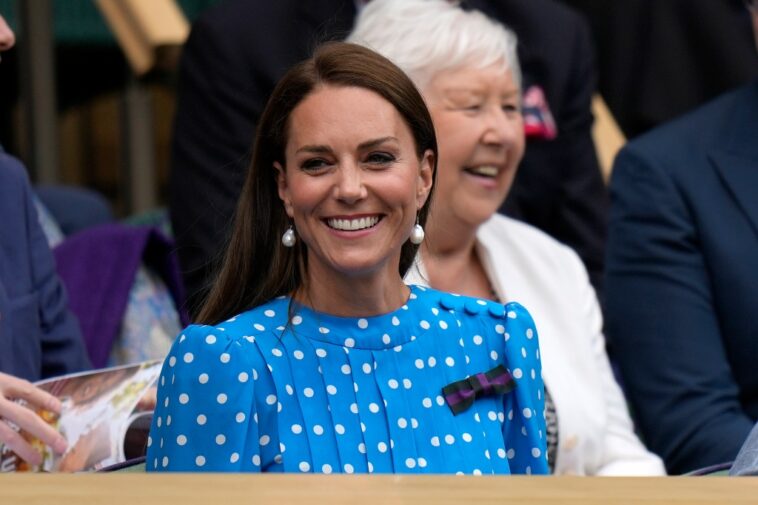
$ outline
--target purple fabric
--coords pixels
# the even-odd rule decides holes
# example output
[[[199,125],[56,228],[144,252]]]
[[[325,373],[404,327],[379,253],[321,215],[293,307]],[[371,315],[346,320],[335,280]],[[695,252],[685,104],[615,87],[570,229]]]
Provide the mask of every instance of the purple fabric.
[[[498,366],[486,372],[480,372],[466,379],[452,383],[442,389],[443,395],[448,405],[455,415],[469,408],[475,399],[480,397],[505,394],[516,386],[511,374],[501,365]]]
[[[113,343],[119,333],[128,298],[137,270],[142,262],[153,269],[165,282],[177,306],[182,324],[187,325],[190,320],[183,309],[184,292],[181,282],[178,264],[175,256],[173,242],[153,227],[140,227],[117,224],[107,224],[87,229],[68,238],[54,249],[58,272],[69,294],[69,306],[79,319],[83,335],[90,358],[95,367],[105,367]]]

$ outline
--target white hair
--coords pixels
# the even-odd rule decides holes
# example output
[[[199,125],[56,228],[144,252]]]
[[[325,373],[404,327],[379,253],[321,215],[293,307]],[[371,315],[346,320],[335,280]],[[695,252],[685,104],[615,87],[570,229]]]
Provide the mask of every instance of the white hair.
[[[444,0],[372,0],[363,9],[357,18],[352,32],[346,40],[368,47],[388,58],[410,76],[417,86],[423,89],[434,76],[442,71],[466,67],[484,68],[494,65],[501,65],[504,72],[509,68],[517,85],[521,88],[521,75],[516,51],[517,39],[511,30],[477,10],[464,10],[455,2]]]

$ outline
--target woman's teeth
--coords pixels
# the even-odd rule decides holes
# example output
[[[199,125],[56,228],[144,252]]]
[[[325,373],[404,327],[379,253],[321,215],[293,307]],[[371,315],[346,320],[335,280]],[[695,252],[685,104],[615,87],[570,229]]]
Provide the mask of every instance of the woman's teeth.
[[[498,168],[494,166],[479,166],[475,167],[469,167],[465,169],[466,171],[476,175],[488,177],[496,177],[498,173]]]
[[[338,230],[349,231],[355,231],[373,227],[379,222],[380,218],[377,215],[372,217],[366,217],[355,219],[328,219],[327,222],[330,227]]]

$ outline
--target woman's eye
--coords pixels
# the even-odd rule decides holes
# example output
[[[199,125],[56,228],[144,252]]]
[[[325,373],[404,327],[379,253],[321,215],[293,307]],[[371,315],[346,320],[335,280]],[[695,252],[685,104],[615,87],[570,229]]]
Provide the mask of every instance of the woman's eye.
[[[308,159],[301,163],[301,169],[308,171],[316,171],[328,166],[328,162],[321,158],[314,158],[312,159]]]
[[[502,108],[504,112],[509,113],[518,113],[521,111],[521,107],[517,104],[513,103],[507,103],[502,105]]]
[[[366,162],[373,164],[380,165],[385,165],[391,163],[395,161],[395,157],[391,154],[383,152],[375,152],[369,154],[366,158]]]

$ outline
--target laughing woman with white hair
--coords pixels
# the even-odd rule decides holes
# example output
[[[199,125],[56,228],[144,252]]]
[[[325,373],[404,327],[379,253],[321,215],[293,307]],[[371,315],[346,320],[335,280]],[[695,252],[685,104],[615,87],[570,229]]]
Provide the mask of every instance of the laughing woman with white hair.
[[[665,473],[660,459],[646,450],[633,431],[624,396],[614,380],[606,353],[600,308],[584,267],[575,252],[533,227],[496,213],[507,195],[524,152],[525,139],[521,103],[520,74],[514,33],[481,13],[444,0],[373,0],[363,9],[348,40],[368,46],[396,63],[419,87],[432,115],[440,146],[436,195],[426,226],[426,235],[415,266],[405,279],[412,283],[427,283],[436,288],[501,301],[518,300],[530,308],[539,330],[547,405],[549,463],[555,474],[606,475],[657,475]]]

